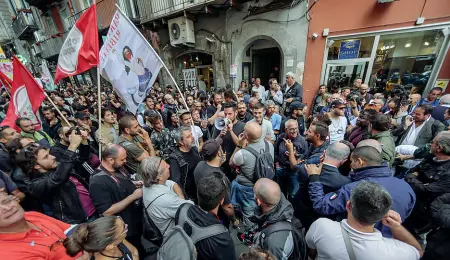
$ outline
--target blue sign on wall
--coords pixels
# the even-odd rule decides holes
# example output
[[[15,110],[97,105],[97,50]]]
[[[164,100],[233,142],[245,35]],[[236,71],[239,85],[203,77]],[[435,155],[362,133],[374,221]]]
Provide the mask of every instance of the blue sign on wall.
[[[358,58],[359,51],[360,47],[360,40],[347,40],[341,42],[339,51],[339,55],[338,59],[351,59]]]

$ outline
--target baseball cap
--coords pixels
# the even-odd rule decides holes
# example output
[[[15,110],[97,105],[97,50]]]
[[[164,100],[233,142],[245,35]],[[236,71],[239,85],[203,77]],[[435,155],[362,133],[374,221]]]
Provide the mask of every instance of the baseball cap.
[[[303,109],[306,105],[302,103],[299,101],[293,101],[289,106],[289,110],[292,110],[290,111],[294,110]]]
[[[212,155],[217,154],[223,141],[221,138],[215,138],[217,139],[212,139],[208,140],[203,144],[201,153],[203,157],[204,156],[208,156]]]
[[[340,106],[345,106],[345,104],[340,100],[336,100],[332,102],[330,107],[333,108]]]
[[[178,116],[180,117],[185,114],[189,113],[190,115],[191,112],[187,110],[183,109],[178,111]]]
[[[89,118],[89,115],[84,112],[76,112],[74,116],[75,119],[82,119]]]
[[[153,114],[157,114],[158,113],[153,110],[149,109],[148,109],[144,111],[144,117],[148,117]]]

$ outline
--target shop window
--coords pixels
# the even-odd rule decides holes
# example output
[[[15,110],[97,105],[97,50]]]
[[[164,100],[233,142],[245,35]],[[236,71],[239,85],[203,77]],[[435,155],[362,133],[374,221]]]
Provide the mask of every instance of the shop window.
[[[362,58],[369,58],[371,54],[372,49],[375,36],[370,37],[365,37],[346,39],[339,40],[335,40],[329,48],[328,53],[328,60],[340,60]]]
[[[408,89],[415,87],[423,91],[428,81],[436,59],[444,39],[437,29],[428,31],[420,31],[416,32],[381,36],[377,47],[376,56],[373,64],[373,68],[371,73],[370,86],[381,92],[384,90],[388,92],[397,84],[402,84]]]

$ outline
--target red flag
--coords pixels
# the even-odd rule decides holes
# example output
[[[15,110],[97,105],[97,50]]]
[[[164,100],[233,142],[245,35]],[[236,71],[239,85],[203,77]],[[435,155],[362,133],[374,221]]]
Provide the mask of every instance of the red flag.
[[[75,24],[68,34],[60,51],[54,82],[56,84],[61,79],[70,76],[79,74],[88,70],[93,67],[98,65],[99,57],[98,27],[96,9],[96,4],[94,4],[87,10],[86,10]]]
[[[27,117],[35,124],[41,124],[37,116],[36,117],[36,112],[45,98],[45,95],[42,89],[24,65],[14,56],[13,61],[13,76],[14,78],[12,86],[11,97],[6,117],[0,125],[6,125],[19,130],[14,121],[19,117]]]
[[[13,84],[12,80],[1,71],[0,72],[0,80],[1,84],[5,87],[9,94],[10,92],[11,94],[12,86],[12,82]]]

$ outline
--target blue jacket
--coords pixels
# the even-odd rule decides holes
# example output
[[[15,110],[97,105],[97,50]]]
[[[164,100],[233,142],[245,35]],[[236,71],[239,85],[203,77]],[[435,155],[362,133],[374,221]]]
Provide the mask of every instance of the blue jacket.
[[[322,184],[319,175],[311,175],[309,186],[309,194],[315,211],[320,214],[325,215],[340,214],[346,212],[346,204],[350,197],[352,189],[359,183],[362,181],[368,181],[375,182],[381,185],[390,193],[393,202],[392,207],[393,210],[399,213],[403,222],[408,217],[413,209],[416,199],[415,193],[410,186],[404,180],[392,177],[390,168],[386,166],[375,166],[373,167],[366,167],[354,170],[356,171],[350,175],[352,182],[344,186],[336,192],[324,193]],[[390,228],[383,226],[381,221],[374,226],[381,231],[384,237],[393,237]]]
[[[301,159],[305,160],[305,161],[299,164],[297,164],[293,170],[295,170],[299,178],[299,182],[303,183],[307,183],[308,179],[308,176],[306,172],[305,165],[308,164],[319,164],[320,162],[320,158],[328,147],[329,145],[329,141],[325,141],[322,145],[318,147],[314,147],[310,142],[308,145],[308,149],[307,151]]]

